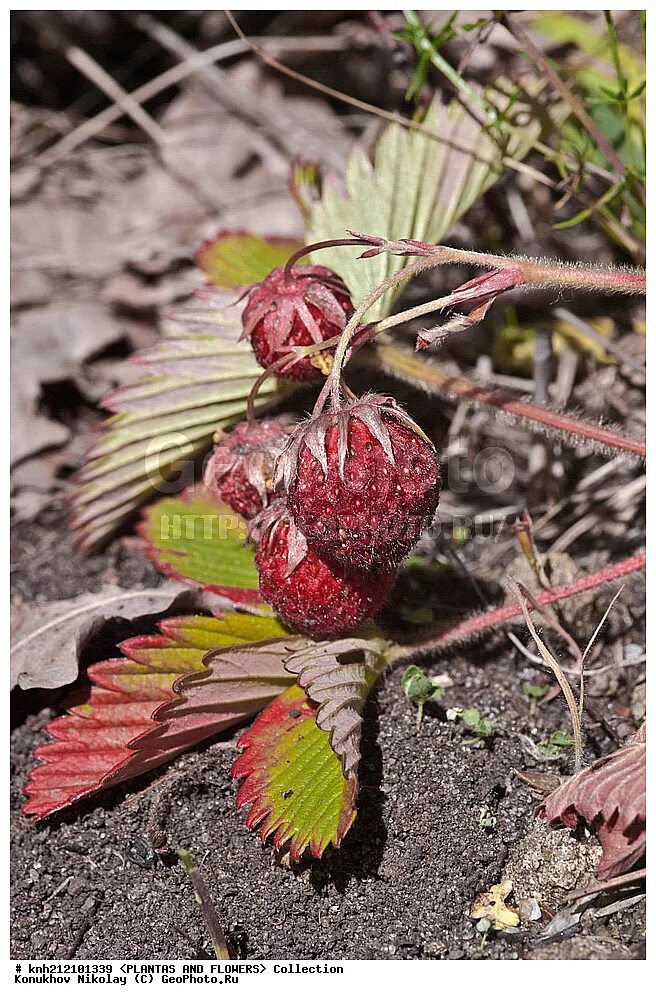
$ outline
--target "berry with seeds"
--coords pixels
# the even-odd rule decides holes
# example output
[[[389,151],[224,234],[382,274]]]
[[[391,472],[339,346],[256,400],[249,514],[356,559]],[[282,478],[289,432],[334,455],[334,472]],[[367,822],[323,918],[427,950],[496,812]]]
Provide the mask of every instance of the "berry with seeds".
[[[243,327],[242,339],[250,338],[258,363],[266,369],[290,352],[293,347],[319,344],[341,334],[354,311],[349,292],[341,278],[328,267],[314,266],[294,266],[288,274],[285,268],[277,267],[261,282],[252,286],[248,293],[248,301],[242,315]],[[289,363],[280,374],[287,378],[305,381],[314,381],[329,373],[333,352],[332,348]]]
[[[291,423],[280,419],[239,423],[228,435],[220,431],[215,436],[215,449],[206,467],[204,477],[205,485],[234,510],[248,519],[252,518],[267,505],[273,493],[272,478],[276,460],[288,439]]]
[[[286,495],[291,514],[312,548],[333,562],[365,572],[397,565],[417,542],[423,528],[433,519],[439,497],[439,467],[434,447],[410,417],[391,398],[371,395],[298,425],[278,462],[276,476]]]
[[[259,541],[255,562],[260,573],[260,591],[264,599],[269,602],[282,620],[292,629],[316,639],[332,639],[351,633],[380,609],[395,580],[396,570],[388,570],[375,574],[362,574],[352,569],[346,570],[331,564],[311,548],[290,517],[282,501],[275,501],[263,515],[254,535]]]

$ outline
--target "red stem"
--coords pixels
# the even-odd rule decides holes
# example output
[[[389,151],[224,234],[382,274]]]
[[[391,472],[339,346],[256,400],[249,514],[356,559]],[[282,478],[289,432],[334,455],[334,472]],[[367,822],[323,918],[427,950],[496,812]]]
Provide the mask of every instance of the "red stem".
[[[631,453],[641,458],[646,457],[646,447],[644,442],[634,440],[608,428],[519,399],[502,390],[484,388],[461,376],[453,376],[443,371],[436,365],[390,343],[378,343],[374,345],[375,357],[383,369],[402,378],[408,376],[428,391],[433,387],[447,396],[451,394],[478,404],[512,414],[540,425],[553,428],[564,434],[569,434],[583,441],[592,441],[614,450]]]
[[[481,632],[498,626],[513,619],[522,617],[522,610],[519,602],[511,602],[481,614],[476,615],[428,640],[408,646],[403,646],[400,660],[410,660],[419,653],[438,652],[446,646],[474,638]],[[642,553],[627,558],[603,569],[587,575],[571,583],[549,590],[545,590],[531,600],[531,605],[536,608],[548,606],[644,569],[646,562],[646,555]]]
[[[318,250],[336,247],[347,246],[358,246],[367,245],[365,240],[360,238],[346,238],[342,239],[334,239],[322,241],[303,247],[294,253],[288,260],[285,265],[285,277],[288,281],[292,276],[292,269],[294,264],[299,260]]]

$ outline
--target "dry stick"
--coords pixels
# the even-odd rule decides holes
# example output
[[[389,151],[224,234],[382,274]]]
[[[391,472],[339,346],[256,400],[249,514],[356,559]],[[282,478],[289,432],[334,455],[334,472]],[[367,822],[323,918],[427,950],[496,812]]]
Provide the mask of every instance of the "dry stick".
[[[646,867],[639,870],[630,872],[617,876],[606,881],[588,885],[588,886],[569,893],[563,897],[563,902],[571,902],[589,896],[595,896],[609,889],[620,887],[645,878],[647,873]]]
[[[249,50],[249,45],[237,39],[218,44],[189,56],[182,62],[170,68],[128,94],[131,101],[141,104],[214,63],[226,60]],[[126,113],[122,104],[117,102],[81,124],[36,157],[33,161],[40,165],[48,165],[71,153],[80,145],[90,139],[122,117]],[[344,49],[344,42],[340,39],[304,38],[288,38],[268,37],[262,43],[277,50],[291,48],[296,52],[300,44],[309,51],[331,51]]]
[[[441,394],[463,398],[481,406],[504,412],[545,427],[550,427],[566,435],[571,435],[579,442],[595,442],[605,448],[632,454],[644,459],[647,450],[644,442],[636,441],[608,428],[592,424],[584,420],[519,399],[502,390],[482,387],[464,377],[451,375],[433,363],[391,343],[377,343],[373,345],[369,358],[385,371],[418,386],[427,392],[435,391]],[[362,360],[367,360],[367,355],[363,355]]]
[[[522,611],[520,603],[510,602],[492,610],[472,617],[422,642],[400,647],[398,651],[399,661],[411,663],[416,655],[439,653],[449,646],[477,638],[481,632],[494,628],[504,623],[521,617]],[[646,557],[644,553],[640,553],[569,583],[553,589],[544,591],[535,597],[536,610],[540,609],[643,570],[646,564]]]
[[[139,127],[159,146],[166,144],[168,140],[167,134],[151,117],[132,96],[128,93],[93,59],[85,52],[76,46],[65,46],[62,51],[67,60],[80,72],[120,107],[122,112],[132,118]]]
[[[625,176],[625,167],[621,159],[602,132],[570,89],[560,78],[553,68],[548,60],[532,41],[526,32],[509,17],[507,13],[501,15],[501,21],[510,33],[515,36],[537,67],[544,75],[579,120],[585,129],[594,140],[609,162],[613,164],[619,175],[616,181]]]
[[[290,112],[284,103],[264,99],[250,89],[241,85],[225,72],[214,66],[206,66],[202,71],[201,77],[205,87],[230,113],[259,127],[266,133],[274,146],[290,155],[296,155],[304,149],[320,146],[322,158],[334,169],[342,169],[345,156],[335,143],[327,141],[318,128],[313,131],[300,120],[300,116]],[[178,58],[185,59],[198,55],[198,51],[172,29],[160,23],[148,13],[142,12],[131,16],[132,22],[141,30]]]
[[[128,114],[158,146],[166,141],[166,133],[148,114],[97,62],[78,46],[71,44],[65,36],[52,24],[39,18],[35,12],[30,12],[29,19],[35,30],[43,40],[47,47],[56,48],[72,66],[110,98],[121,105],[122,113]]]
[[[219,921],[208,890],[200,872],[187,851],[182,848],[177,848],[176,852],[187,871],[195,893],[196,900],[200,907],[204,921],[209,931],[216,957],[220,960],[230,959],[230,954],[223,930]]]
[[[556,632],[563,640],[568,647],[576,663],[580,661],[582,654],[577,642],[570,634],[561,623],[556,613],[552,607],[547,606],[539,608],[539,612],[548,626]],[[537,608],[537,602],[534,595],[525,584],[521,584],[522,593],[534,609]]]
[[[580,685],[579,692],[579,716],[581,717],[583,713],[584,703],[584,676],[585,678],[584,665],[585,661],[591,649],[613,606],[624,589],[624,585],[622,585],[614,596],[595,630],[579,660],[579,681]]]
[[[582,733],[581,720],[577,708],[572,689],[566,676],[554,656],[539,636],[529,613],[525,597],[523,592],[524,588],[517,584],[514,580],[510,579],[510,586],[517,599],[528,628],[546,665],[551,668],[560,686],[566,701],[571,717],[573,731],[575,755],[574,764],[574,773],[578,773],[581,769],[582,759]],[[535,605],[535,599],[531,597],[531,603]]]

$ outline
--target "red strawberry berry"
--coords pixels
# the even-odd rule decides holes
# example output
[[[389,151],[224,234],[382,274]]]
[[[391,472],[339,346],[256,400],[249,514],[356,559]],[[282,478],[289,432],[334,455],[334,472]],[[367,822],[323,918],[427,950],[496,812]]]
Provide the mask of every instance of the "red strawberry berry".
[[[215,437],[216,447],[205,469],[204,481],[207,487],[214,492],[235,511],[250,519],[267,505],[272,495],[272,477],[275,463],[289,436],[290,424],[280,420],[263,420],[250,423],[246,421],[240,423],[229,433],[218,432]]]
[[[296,346],[307,346],[329,340],[342,332],[354,310],[347,287],[336,273],[324,266],[294,266],[289,277],[283,267],[274,268],[262,282],[251,287],[242,317],[244,329],[241,339],[250,338],[258,363],[267,369]],[[333,353],[332,348],[329,352],[319,352],[289,364],[281,373],[284,377],[305,381],[315,381],[328,373]]]
[[[434,447],[413,420],[390,398],[372,395],[302,424],[293,432],[278,464],[277,476],[282,482],[291,514],[312,547],[330,561],[365,572],[397,565],[416,543],[424,526],[432,520],[439,498],[439,468]]]
[[[395,569],[375,574],[363,574],[333,566],[311,549],[289,516],[282,502],[278,500],[264,514],[266,521],[260,526],[256,563],[260,576],[260,593],[290,628],[316,639],[332,639],[351,633],[380,609],[395,580]]]

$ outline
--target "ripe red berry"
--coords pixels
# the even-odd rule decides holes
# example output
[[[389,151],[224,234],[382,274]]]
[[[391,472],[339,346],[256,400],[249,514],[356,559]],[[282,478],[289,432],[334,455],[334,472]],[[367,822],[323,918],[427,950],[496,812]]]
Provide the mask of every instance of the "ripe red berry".
[[[439,468],[434,447],[410,417],[390,398],[372,395],[310,420],[294,430],[278,463],[277,476],[282,482],[291,514],[312,548],[333,562],[367,572],[377,567],[387,568],[397,565],[416,543],[424,526],[432,520],[439,498]]]
[[[258,362],[266,369],[290,352],[293,347],[321,343],[341,334],[354,310],[347,287],[336,273],[324,266],[294,266],[289,277],[283,267],[276,268],[260,283],[253,286],[248,294],[248,301],[242,315],[244,329],[241,337],[250,339]],[[289,364],[281,373],[284,377],[305,381],[320,379],[328,373],[333,353],[332,348],[329,352],[319,352]]]
[[[207,487],[214,492],[235,511],[250,519],[267,505],[273,493],[272,478],[276,460],[288,438],[291,424],[279,419],[248,422],[240,422],[228,435],[220,432],[215,437],[216,447],[205,469],[204,481]]]
[[[380,609],[395,580],[396,570],[389,570],[376,574],[361,574],[354,570],[344,570],[327,562],[307,544],[286,511],[283,502],[275,502],[265,513],[266,523],[261,526],[256,561],[260,576],[260,592],[287,625],[300,633],[319,639],[335,638],[351,633]]]

